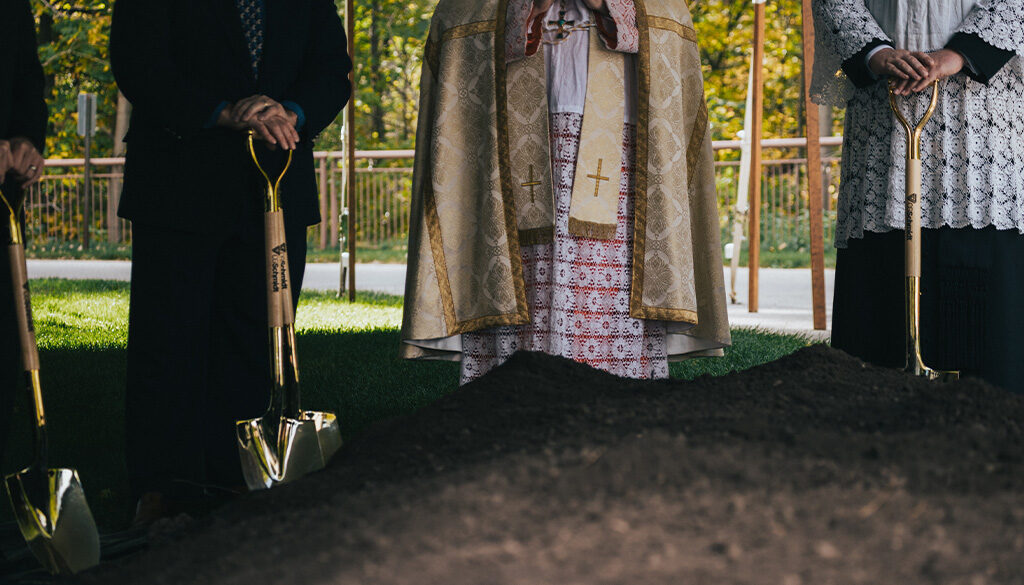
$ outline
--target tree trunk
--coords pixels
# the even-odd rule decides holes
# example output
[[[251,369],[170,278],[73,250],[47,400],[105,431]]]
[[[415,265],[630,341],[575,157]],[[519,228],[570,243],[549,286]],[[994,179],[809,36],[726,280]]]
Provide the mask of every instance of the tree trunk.
[[[386,91],[385,80],[381,74],[382,56],[382,43],[380,27],[381,5],[380,0],[372,0],[370,18],[370,62],[368,63],[371,85],[375,93],[373,105],[371,109],[372,127],[377,136],[377,140],[384,140],[386,132],[384,117],[385,113],[382,105],[383,97]]]

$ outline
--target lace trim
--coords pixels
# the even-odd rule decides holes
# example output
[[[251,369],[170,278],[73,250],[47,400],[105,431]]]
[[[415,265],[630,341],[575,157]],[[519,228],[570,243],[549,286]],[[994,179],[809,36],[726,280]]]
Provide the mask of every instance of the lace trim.
[[[815,28],[815,51],[811,91],[812,102],[822,105],[844,106],[853,94],[855,88],[841,71],[842,64],[875,39],[891,41],[875,20],[862,0],[816,0],[813,5]]]
[[[1015,52],[1019,55],[1024,54],[1024,0],[982,0],[968,15],[959,28],[958,32],[977,35],[985,42],[999,49]]]

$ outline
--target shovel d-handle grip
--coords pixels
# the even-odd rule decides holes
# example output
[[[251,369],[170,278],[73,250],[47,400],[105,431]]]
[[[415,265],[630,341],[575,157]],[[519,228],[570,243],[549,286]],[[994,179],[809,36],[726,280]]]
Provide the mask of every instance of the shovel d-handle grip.
[[[921,278],[921,239],[922,235],[921,222],[922,161],[918,158],[911,158],[907,160],[906,171],[905,222],[905,277]]]
[[[12,281],[12,287],[23,367],[27,372],[38,371],[40,367],[39,358],[33,322],[24,248],[22,243],[8,245],[8,252]]]

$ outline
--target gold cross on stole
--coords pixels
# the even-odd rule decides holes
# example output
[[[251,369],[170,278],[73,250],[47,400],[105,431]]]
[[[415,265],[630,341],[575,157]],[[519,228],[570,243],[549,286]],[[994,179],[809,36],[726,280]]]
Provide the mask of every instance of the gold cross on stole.
[[[557,20],[548,21],[549,25],[558,25],[557,36],[558,39],[566,39],[572,31],[571,27],[575,26],[575,21],[566,20],[566,10],[562,9],[559,13],[559,19]]]
[[[610,177],[602,176],[601,174],[603,159],[599,159],[598,166],[596,174],[587,175],[587,178],[591,178],[595,180],[595,198],[599,196],[599,192],[601,181],[610,181]]]
[[[535,187],[539,186],[542,184],[540,181],[536,181],[534,177],[534,169],[533,165],[529,165],[529,175],[528,182],[521,183],[521,186],[525,187],[529,187],[530,191],[531,199],[531,203],[535,202]]]

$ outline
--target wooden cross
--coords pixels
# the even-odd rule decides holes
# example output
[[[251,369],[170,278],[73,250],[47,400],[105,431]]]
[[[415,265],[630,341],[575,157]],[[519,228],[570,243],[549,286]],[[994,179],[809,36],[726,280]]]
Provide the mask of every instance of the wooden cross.
[[[601,172],[603,161],[603,159],[599,159],[598,166],[596,174],[587,175],[587,177],[595,180],[595,198],[599,196],[599,192],[601,181],[610,181],[610,177],[602,176]]]
[[[534,169],[533,165],[529,165],[529,175],[528,182],[521,183],[521,186],[525,187],[529,187],[530,191],[531,199],[531,203],[535,202],[535,187],[539,186],[543,183],[534,179]]]
[[[548,22],[549,25],[558,25],[557,38],[559,39],[563,39],[568,37],[571,31],[571,27],[575,25],[575,21],[566,20],[566,10],[562,9],[559,12],[559,16],[558,20],[553,20]]]

